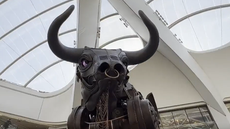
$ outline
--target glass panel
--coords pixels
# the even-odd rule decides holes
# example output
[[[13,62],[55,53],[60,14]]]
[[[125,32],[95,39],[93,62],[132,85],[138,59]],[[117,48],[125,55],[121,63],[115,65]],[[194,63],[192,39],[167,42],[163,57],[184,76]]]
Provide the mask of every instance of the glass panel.
[[[44,33],[46,36],[49,27],[51,23],[55,18],[61,14],[71,5],[75,4],[76,1],[71,1],[73,2],[69,2],[63,5],[51,10],[44,14],[40,16],[40,19],[45,29],[45,33]],[[71,29],[75,29],[77,25],[77,11],[78,9],[76,5],[75,8],[75,9],[68,19],[64,22],[59,31],[59,33],[61,33],[65,31],[67,31]]]
[[[168,24],[170,24],[174,22],[182,17],[183,17],[194,12],[207,8],[219,5],[222,3],[224,3],[223,4],[227,2],[223,2],[225,1],[221,2],[220,0],[211,0],[213,1],[207,0],[169,0],[154,0],[154,1],[149,4],[149,5],[154,11],[157,10],[160,14],[165,19]]]
[[[63,2],[63,0],[45,0],[47,1],[41,0],[31,0],[33,1],[27,0],[21,0],[19,1],[8,1],[1,5],[0,14],[0,36],[9,31],[18,25],[22,23],[30,18],[43,11],[61,2]],[[69,2],[72,3],[73,3],[73,1]]]
[[[69,32],[63,35],[59,36],[59,40],[63,43],[62,44],[68,47],[72,47],[71,48],[75,47],[75,45],[74,41],[76,41],[76,31],[75,30],[70,32]]]
[[[46,36],[47,32],[44,29],[44,24],[42,23],[41,22],[40,18],[37,18],[27,23],[11,33],[9,35],[2,39],[12,50],[15,53],[19,56],[21,55],[39,43],[44,42],[42,41],[46,40]],[[73,25],[73,26],[70,26],[66,27],[64,23],[64,28],[69,30],[71,28],[69,27],[74,28],[74,24],[76,26],[76,22],[75,24],[69,22],[68,21],[70,21],[74,22],[74,20],[70,18],[70,20],[66,20],[68,24]],[[61,10],[61,12],[67,8],[68,5],[66,3],[66,8],[63,5],[63,10]],[[77,38],[71,38],[72,40],[72,42],[69,42],[73,44],[73,41]],[[73,37],[76,37],[76,33],[75,31],[75,36]],[[3,66],[5,66],[9,64],[8,62],[7,64]],[[44,21],[47,19],[43,19]],[[49,15],[51,15],[50,12]],[[46,16],[49,17],[51,16]],[[69,40],[68,38],[67,40]],[[73,14],[74,16],[74,13]],[[56,15],[55,16],[56,18]],[[76,16],[75,17],[76,19]]]
[[[215,123],[210,116],[210,115],[206,107],[197,107],[199,108],[194,108],[178,110],[177,111],[160,113],[161,123],[161,128],[166,129],[218,129]],[[203,117],[205,117],[209,116],[208,120]]]
[[[7,45],[11,46],[12,49],[19,55],[21,55],[28,50],[37,44],[45,40],[46,38],[46,32],[45,32],[42,24],[39,19],[40,18],[37,18],[33,20],[24,25],[11,33],[2,39]]]
[[[221,46],[229,42],[229,36],[228,36],[230,28],[229,21],[230,23],[230,17],[228,14],[230,8],[224,8],[220,9],[217,9],[201,13],[191,17],[185,21],[185,20],[177,25],[177,28],[170,29],[175,33],[179,39],[181,39],[185,47],[191,50],[197,51],[201,51],[213,49]],[[164,0],[159,1],[157,0],[150,3],[149,5],[153,10],[157,10],[163,18],[169,24],[173,23],[180,18],[197,11],[219,5],[224,4],[230,4],[229,0],[222,0],[224,1],[216,0],[192,0],[194,1],[188,0],[170,0],[172,1]]]
[[[161,123],[162,127],[165,129],[174,129],[175,127],[175,121],[171,112],[167,112],[165,113],[160,113]]]
[[[56,5],[65,1],[68,1],[66,0],[31,0],[32,3],[37,12],[39,13],[43,11]]]
[[[196,34],[194,32],[192,25],[191,25],[189,20],[187,20],[189,19],[185,20],[171,29],[171,30],[175,35],[178,40],[181,40],[182,45],[183,45],[187,48],[191,50],[201,51],[203,50],[200,43],[197,38]]]
[[[183,5],[183,1],[181,0],[154,0],[154,1],[149,4],[149,5],[154,11],[157,10],[163,18],[168,24],[170,24],[180,18],[186,15],[187,15],[186,11]]]
[[[189,123],[189,119],[188,119],[186,114],[184,110],[179,110],[181,111],[176,111],[172,112],[175,120],[175,124],[176,124],[178,129],[188,129],[192,128],[190,124]]]
[[[202,112],[202,114],[204,118],[205,122],[207,126],[207,129],[218,129],[215,123],[212,119],[209,113],[210,112],[204,111],[206,112]]]
[[[73,78],[75,74],[75,71],[76,67],[71,63],[63,61],[64,62],[59,63],[48,69],[41,74],[31,82],[28,86],[28,88],[31,88],[38,91],[49,92],[57,91],[58,90],[66,86]]]
[[[205,122],[208,127],[208,129],[218,129],[217,125],[216,124],[213,120],[212,117],[211,117],[209,112],[207,108],[205,107],[201,107],[200,110],[203,116]]]
[[[20,85],[24,85],[32,76],[36,74],[36,71],[24,60],[22,59],[20,60],[14,65],[0,76],[0,78],[4,79],[10,82],[13,82]]]
[[[26,88],[29,88],[40,92],[45,93],[55,91],[55,90],[54,86],[51,85],[48,79],[47,81],[43,76],[39,75],[39,76],[35,78],[32,82],[30,82]]]
[[[14,82],[19,84],[24,85],[34,76],[44,68],[47,66],[60,59],[55,56],[51,51],[47,43],[46,41],[46,43],[40,46],[29,53],[20,59],[13,65],[4,73],[3,73],[1,77],[6,80],[11,81],[9,82]],[[73,47],[74,45],[73,41],[74,41],[76,32],[71,32],[73,33],[68,33],[64,35],[60,36],[60,41],[62,41],[64,45],[68,46],[69,47]],[[22,76],[22,72],[24,75],[26,76]]]
[[[113,16],[102,21],[101,22],[100,24],[101,28],[101,36],[99,40],[99,46],[100,46],[107,42],[117,38],[120,37],[130,35],[136,35],[134,31],[128,26],[128,27],[125,26],[123,21],[121,21],[121,17],[117,15],[118,16]]]
[[[102,18],[106,16],[111,14],[116,13],[116,11],[108,1],[109,0],[102,0],[101,3],[101,16],[100,17]]]
[[[31,52],[23,57],[23,61],[24,60],[37,72],[38,72],[44,68],[45,67],[60,59],[55,56],[51,51],[48,45],[49,44],[44,44],[39,47],[35,49]]]
[[[207,0],[191,0],[193,1],[189,0],[185,0],[183,1],[184,3],[184,7],[185,7],[188,14],[192,13],[196,11],[201,10],[205,8],[214,7],[212,6],[220,5],[221,3],[221,1],[219,0],[211,0],[213,1]]]
[[[12,50],[10,46],[6,45],[3,41],[0,40],[0,72],[6,67],[15,59],[19,56]]]
[[[208,111],[207,107],[200,107],[199,110],[200,108],[201,112]]]
[[[220,18],[222,18],[221,22],[223,23],[218,26],[222,26],[221,31],[221,35],[222,37],[221,36],[222,43],[221,41],[222,45],[226,45],[225,44],[229,43],[230,39],[229,32],[230,34],[230,23],[229,25],[230,21],[230,17],[229,12],[230,12],[230,8],[225,8],[221,9],[222,14]]]
[[[0,22],[1,28],[3,31],[3,33],[0,33],[0,36],[2,36],[2,35],[18,25],[36,14],[37,13],[30,1],[31,0],[22,0],[18,1],[18,0],[16,1],[8,1],[1,5],[0,12]]]
[[[190,21],[193,28],[195,32],[199,42],[200,42],[203,51],[204,50],[208,50],[222,46],[221,45],[221,25],[220,14],[220,10],[215,10],[206,12],[203,13],[190,18]],[[187,42],[187,40],[184,40],[184,42]],[[211,21],[213,22],[210,22]]]
[[[0,27],[0,36],[2,36],[5,32],[1,26]],[[1,12],[0,11],[0,13],[1,13]]]
[[[208,128],[205,123],[201,113],[199,109],[198,108],[195,108],[191,109],[187,109],[186,112],[189,119],[189,121],[192,127],[194,128],[198,128],[207,129],[205,128],[209,129]]]

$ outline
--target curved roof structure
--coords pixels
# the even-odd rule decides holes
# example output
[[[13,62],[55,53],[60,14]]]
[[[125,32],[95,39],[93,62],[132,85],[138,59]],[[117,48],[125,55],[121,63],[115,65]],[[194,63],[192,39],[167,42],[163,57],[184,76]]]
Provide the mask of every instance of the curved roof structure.
[[[225,0],[195,0],[196,1],[188,0],[174,0],[170,1],[164,0],[156,0],[150,3],[153,10],[157,10],[162,17],[166,24],[177,37],[186,48],[193,51],[204,51],[217,48],[229,42],[229,38],[228,34],[230,30],[230,24],[229,26],[230,21],[228,13],[230,10],[229,6],[229,1]]]
[[[76,1],[70,0],[23,0],[19,1],[5,0],[0,0],[0,78],[18,85],[33,89],[39,91],[52,92],[60,89],[71,81],[75,74],[75,64],[69,63],[61,60],[54,55],[50,50],[48,46],[46,37],[48,28],[53,19],[66,9],[70,4],[76,4]],[[205,0],[174,0],[170,1],[166,0],[145,0],[153,10],[157,12],[161,19],[171,30],[186,48],[195,51],[203,51],[213,49],[229,42],[228,32],[230,29],[230,19],[228,15],[230,5],[228,1],[222,0],[215,0],[211,1]],[[135,33],[110,4],[107,0],[102,0],[101,5],[101,20],[100,24],[101,30],[101,35],[99,41],[99,46],[107,48],[120,48],[128,50],[135,50],[139,49],[143,46],[141,41]],[[77,33],[76,31],[77,21],[77,9],[63,25],[60,31],[60,39],[64,42],[66,46],[74,47]]]

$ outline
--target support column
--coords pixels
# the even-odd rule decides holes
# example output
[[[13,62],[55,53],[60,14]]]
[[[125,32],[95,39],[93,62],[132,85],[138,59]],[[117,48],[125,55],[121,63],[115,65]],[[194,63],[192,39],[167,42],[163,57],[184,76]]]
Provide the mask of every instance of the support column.
[[[77,0],[78,12],[78,16],[77,35],[77,47],[80,48],[84,48],[85,46],[94,48],[98,46],[98,34],[100,19],[101,1],[102,0]],[[75,84],[73,88],[73,108],[80,106],[81,98],[82,98],[81,93],[81,84],[75,80]]]
[[[156,26],[158,30],[161,39],[158,51],[172,62],[190,81],[194,87],[203,99],[207,104],[211,113],[215,114],[214,118],[217,124],[220,129],[228,129],[225,127],[230,127],[230,115],[222,99],[215,86],[211,82],[205,73],[196,62],[193,58],[187,51],[179,42],[168,28],[164,25],[160,19],[147,4],[146,4],[144,0],[135,0],[135,2],[132,0],[109,0],[109,1],[121,16],[126,19],[129,24],[136,33],[145,41],[149,41],[149,35],[147,29],[141,20],[138,15],[138,11],[141,10],[145,13]],[[216,119],[221,118],[221,121]],[[216,115],[219,118],[215,118]]]
[[[84,46],[93,47],[97,47],[98,41],[98,33],[100,20],[100,16],[101,0],[77,0],[78,9],[78,14],[77,39],[77,47],[86,47]]]

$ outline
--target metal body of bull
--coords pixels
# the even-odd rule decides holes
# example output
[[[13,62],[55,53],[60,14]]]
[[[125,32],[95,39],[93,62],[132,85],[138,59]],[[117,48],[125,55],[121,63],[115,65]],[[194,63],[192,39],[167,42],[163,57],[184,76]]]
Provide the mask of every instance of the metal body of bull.
[[[67,124],[69,129],[141,129],[158,129],[159,125],[159,118],[156,105],[152,93],[148,94],[147,99],[143,98],[140,92],[136,91],[132,85],[128,83],[128,71],[127,66],[141,63],[149,59],[157,50],[159,42],[159,35],[157,30],[153,23],[152,23],[142,11],[139,11],[139,15],[148,29],[150,34],[150,40],[144,48],[138,51],[132,52],[127,52],[120,49],[115,49],[111,50],[85,47],[86,48],[70,48],[63,45],[58,38],[58,31],[63,22],[67,19],[74,9],[74,6],[70,6],[66,11],[55,19],[51,25],[48,32],[48,42],[51,49],[55,55],[64,60],[75,63],[78,63],[77,74],[77,78],[81,81],[82,87],[82,102],[80,106],[75,108],[70,115]]]

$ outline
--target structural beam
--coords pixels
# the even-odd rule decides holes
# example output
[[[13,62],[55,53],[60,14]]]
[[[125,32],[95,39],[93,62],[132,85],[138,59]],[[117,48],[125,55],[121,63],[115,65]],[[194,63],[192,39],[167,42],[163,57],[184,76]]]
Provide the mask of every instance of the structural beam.
[[[98,42],[99,34],[100,28],[99,30],[100,16],[101,0],[77,0],[78,9],[78,24],[77,29],[78,27],[77,36],[77,47],[80,48],[84,48],[85,46],[90,47],[94,47],[92,48],[98,47]],[[75,80],[75,85],[74,87],[72,100],[73,102],[73,108],[80,106],[81,91],[81,84]]]
[[[97,44],[98,44],[98,35],[100,19],[100,12],[101,4],[100,0],[78,0],[78,2],[77,4],[79,9],[78,18],[78,24],[77,29],[78,27],[77,40],[77,47],[81,47],[81,48],[86,46],[91,47],[98,47],[94,45]]]

